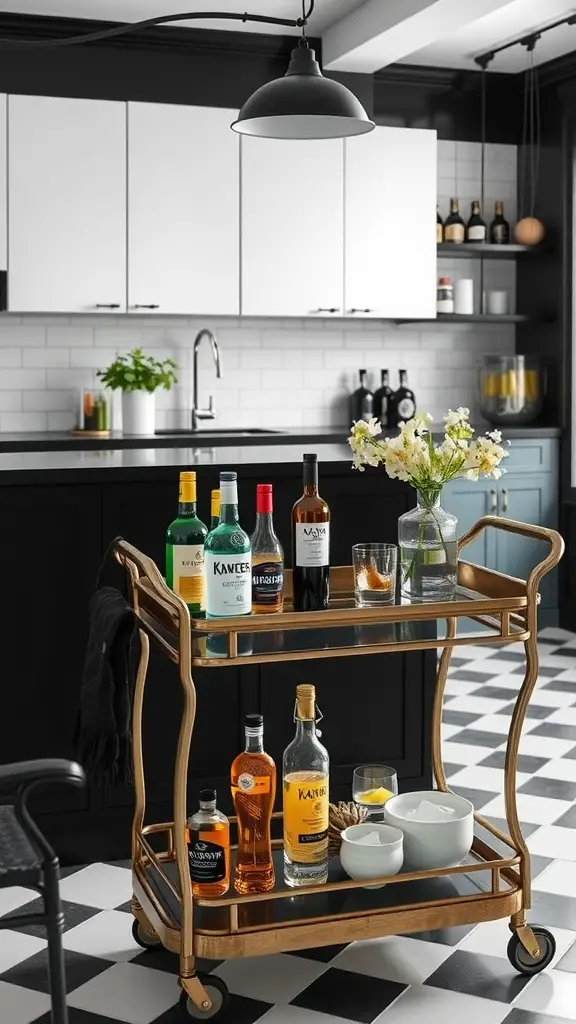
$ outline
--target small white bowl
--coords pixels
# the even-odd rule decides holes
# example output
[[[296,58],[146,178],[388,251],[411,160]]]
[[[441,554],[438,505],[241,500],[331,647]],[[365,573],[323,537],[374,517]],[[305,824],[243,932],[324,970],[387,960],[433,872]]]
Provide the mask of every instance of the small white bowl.
[[[341,832],[342,842],[340,857],[343,868],[351,878],[358,881],[397,874],[403,865],[403,833],[398,829],[386,824],[368,822],[351,826]],[[375,831],[379,833],[380,841],[379,845],[368,845],[357,842],[359,838]],[[378,885],[365,887],[367,888],[381,888],[385,883]]]
[[[402,793],[389,799],[384,806],[384,817],[388,824],[402,830],[404,834],[404,867],[409,870],[425,870],[458,865],[466,858],[472,845],[474,825],[473,819],[474,809],[471,802],[456,794],[437,791]],[[406,813],[415,809],[424,800],[453,809],[455,813],[440,821],[415,820]]]

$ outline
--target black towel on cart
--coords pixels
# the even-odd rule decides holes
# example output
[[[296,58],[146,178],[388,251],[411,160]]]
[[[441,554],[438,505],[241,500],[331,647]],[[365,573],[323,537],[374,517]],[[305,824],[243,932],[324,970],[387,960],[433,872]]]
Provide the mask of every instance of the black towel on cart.
[[[93,594],[89,607],[89,637],[82,677],[81,697],[74,738],[75,755],[92,781],[117,785],[127,784],[131,778],[130,733],[131,709],[134,680],[134,660],[131,656],[136,634],[136,617],[133,610],[121,592],[113,586],[102,586]]]

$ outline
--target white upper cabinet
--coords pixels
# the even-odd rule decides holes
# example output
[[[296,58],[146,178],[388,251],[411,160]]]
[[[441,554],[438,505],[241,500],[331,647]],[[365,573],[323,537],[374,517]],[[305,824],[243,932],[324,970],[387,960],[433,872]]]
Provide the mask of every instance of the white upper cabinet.
[[[247,315],[288,316],[316,316],[342,315],[343,293],[343,140],[292,141],[242,137],[242,314]]]
[[[436,210],[437,194],[436,133],[429,130],[377,127],[373,132],[360,137],[347,139],[345,145],[345,306],[347,315],[386,318],[432,318],[436,316]]]
[[[0,93],[0,270],[6,270],[7,266],[7,96]]]
[[[122,312],[126,307],[126,107],[124,103],[66,98],[11,96],[9,100],[9,249],[8,304],[11,311]]]
[[[239,314],[239,136],[229,128],[238,111],[215,108],[193,107],[145,103],[128,103],[128,310],[137,313]]]

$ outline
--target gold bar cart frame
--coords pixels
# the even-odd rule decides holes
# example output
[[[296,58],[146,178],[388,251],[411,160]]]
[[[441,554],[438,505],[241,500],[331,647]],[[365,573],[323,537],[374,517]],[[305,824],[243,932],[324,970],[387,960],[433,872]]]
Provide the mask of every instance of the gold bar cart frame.
[[[128,572],[132,605],[139,619],[140,654],[133,701],[132,731],[135,801],[132,835],[133,914],[144,937],[180,954],[180,984],[197,1008],[208,1014],[212,1003],[195,970],[196,957],[222,959],[271,953],[401,933],[407,933],[510,917],[510,926],[530,954],[539,956],[539,944],[524,917],[531,904],[530,858],[516,809],[516,778],[519,744],[526,711],[538,674],[537,611],[541,579],[559,563],[565,544],[556,531],[486,515],[459,540],[459,552],[489,527],[547,543],[551,550],[524,581],[459,560],[457,597],[449,602],[391,605],[373,610],[350,607],[353,584],[352,567],[330,569],[331,601],[327,610],[302,613],[291,611],[292,578],[286,573],[286,612],[212,620],[191,619],[186,603],[168,588],[154,561],[122,539],[115,544],[115,556]],[[508,835],[475,813],[476,823],[511,851],[503,856],[476,835],[471,852],[473,862],[455,867],[408,873],[373,881],[396,887],[415,881],[489,871],[490,890],[413,903],[400,897],[399,904],[341,911],[330,915],[307,916],[285,921],[272,919],[276,901],[294,898],[294,891],[281,888],[270,893],[242,896],[232,893],[216,900],[192,899],[185,833],[187,814],[187,769],[196,711],[196,693],[191,668],[250,664],[440,648],[432,721],[432,766],[437,789],[448,792],[441,751],[441,720],[445,685],[453,647],[470,644],[523,643],[527,665],[513,712],[506,748],[504,794]],[[173,822],[145,825],[146,798],[142,722],[150,639],[178,667],[183,703],[175,760]],[[293,631],[333,630],[336,638],[338,627],[382,627],[388,622],[393,630],[372,642],[288,651],[283,648],[240,654],[243,638]],[[318,893],[359,889],[367,883],[348,879],[298,890],[302,904]],[[409,623],[446,619],[445,637],[409,638]],[[466,617],[492,629],[490,634],[456,637],[457,620]],[[216,652],[207,650],[206,633],[220,640]],[[217,907],[216,920],[205,911]],[[155,851],[159,839],[164,840],[161,852]]]

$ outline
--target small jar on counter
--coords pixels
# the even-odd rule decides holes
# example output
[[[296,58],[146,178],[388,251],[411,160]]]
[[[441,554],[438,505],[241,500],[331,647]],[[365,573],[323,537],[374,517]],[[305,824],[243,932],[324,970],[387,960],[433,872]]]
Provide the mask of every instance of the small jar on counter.
[[[450,277],[440,277],[438,282],[437,291],[437,313],[454,313],[454,287]]]

